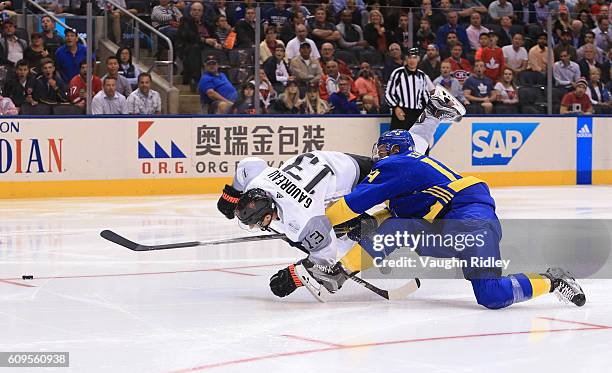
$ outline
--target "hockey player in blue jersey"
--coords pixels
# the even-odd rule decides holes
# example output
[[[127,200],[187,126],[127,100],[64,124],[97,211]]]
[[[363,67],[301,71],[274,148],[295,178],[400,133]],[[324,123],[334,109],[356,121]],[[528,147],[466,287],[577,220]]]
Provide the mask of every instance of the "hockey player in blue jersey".
[[[468,263],[473,256],[501,260],[499,245],[501,238],[501,226],[495,212],[495,203],[485,182],[473,176],[463,177],[439,161],[424,155],[414,152],[414,143],[410,134],[404,130],[393,130],[382,135],[374,147],[380,159],[374,166],[369,176],[354,188],[352,192],[329,206],[325,212],[333,227],[350,221],[375,221],[364,212],[379,204],[386,202],[388,207],[376,214],[376,233],[393,234],[401,220],[402,227],[410,227],[418,233],[426,224],[437,224],[442,234],[472,233],[476,235],[485,232],[484,245],[464,250],[439,245],[430,247],[419,247],[416,252],[422,256],[465,259]],[[503,276],[499,267],[477,267],[469,266],[463,269],[464,277],[471,282],[477,302],[490,309],[498,309],[554,291],[564,300],[582,306],[586,300],[584,292],[567,271],[553,267],[543,274],[521,273]],[[376,256],[388,255],[389,251],[374,250],[367,236],[372,237],[356,228],[356,236],[363,238],[340,262],[348,273],[364,270],[365,263],[371,263]],[[361,223],[360,227],[369,225]]]

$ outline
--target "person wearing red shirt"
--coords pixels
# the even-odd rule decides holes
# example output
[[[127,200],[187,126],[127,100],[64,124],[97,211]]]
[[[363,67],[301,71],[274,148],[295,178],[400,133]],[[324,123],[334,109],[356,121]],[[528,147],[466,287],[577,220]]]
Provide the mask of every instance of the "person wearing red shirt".
[[[569,92],[563,96],[561,103],[560,114],[592,114],[593,109],[589,98],[586,94],[587,86],[587,81],[582,77],[576,84],[575,91]]]
[[[79,74],[75,76],[70,80],[69,84],[68,97],[71,102],[79,107],[84,108],[86,104],[86,96],[87,86],[86,82],[87,74],[87,61],[85,60],[80,63],[80,69]],[[100,78],[92,73],[92,97],[102,90],[102,83]]]
[[[485,75],[495,82],[500,80],[503,71],[505,67],[505,61],[502,49],[497,46],[497,36],[493,31],[488,34],[484,33],[480,35],[480,40],[481,48],[475,53],[475,60],[482,60],[485,64]]]
[[[458,42],[458,43],[453,46],[451,50],[451,56],[443,62],[449,62],[451,65],[451,74],[462,84],[472,71],[472,67],[470,63],[467,59],[461,57],[463,50],[462,44]]]

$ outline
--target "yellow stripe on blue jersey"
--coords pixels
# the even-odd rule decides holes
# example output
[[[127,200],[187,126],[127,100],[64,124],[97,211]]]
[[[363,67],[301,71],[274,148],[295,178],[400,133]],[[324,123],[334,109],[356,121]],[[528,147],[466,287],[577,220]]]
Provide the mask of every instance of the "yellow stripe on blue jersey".
[[[332,226],[337,225],[352,219],[360,215],[360,214],[355,212],[347,205],[344,196],[341,199],[331,204],[326,210],[326,215],[330,221]]]

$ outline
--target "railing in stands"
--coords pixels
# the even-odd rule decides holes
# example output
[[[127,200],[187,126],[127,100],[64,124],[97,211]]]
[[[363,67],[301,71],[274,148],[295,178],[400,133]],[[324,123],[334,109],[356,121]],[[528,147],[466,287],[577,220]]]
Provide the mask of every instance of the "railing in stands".
[[[173,76],[174,48],[171,40],[165,35],[123,7],[113,0],[105,0],[105,1],[124,14],[132,19],[136,22],[136,26],[134,30],[134,47],[137,59],[139,55],[139,44],[140,35],[139,25],[142,25],[163,40],[168,44],[168,61],[155,61],[155,65],[166,65],[168,69],[168,82],[170,86],[173,86]]]

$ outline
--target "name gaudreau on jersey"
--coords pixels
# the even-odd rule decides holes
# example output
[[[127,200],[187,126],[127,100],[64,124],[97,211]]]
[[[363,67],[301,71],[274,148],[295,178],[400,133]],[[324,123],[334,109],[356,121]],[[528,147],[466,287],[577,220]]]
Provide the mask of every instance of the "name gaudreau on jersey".
[[[310,198],[306,192],[296,185],[289,179],[278,170],[276,170],[266,176],[288,195],[292,197],[306,208],[309,208],[312,203],[312,199]]]

